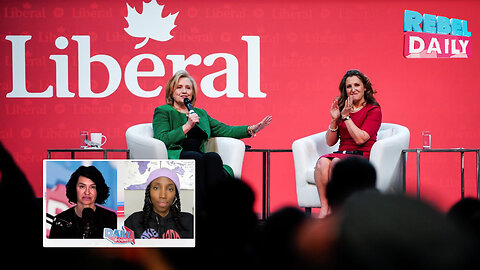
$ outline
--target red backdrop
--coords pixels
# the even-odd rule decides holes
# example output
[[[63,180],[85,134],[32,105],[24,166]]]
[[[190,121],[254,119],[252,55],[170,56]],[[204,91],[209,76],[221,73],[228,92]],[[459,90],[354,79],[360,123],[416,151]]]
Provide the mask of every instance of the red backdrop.
[[[42,192],[42,160],[46,158],[46,149],[79,147],[81,130],[102,132],[109,138],[105,148],[126,148],[125,130],[133,124],[151,122],[154,107],[164,104],[164,90],[152,97],[138,97],[125,83],[127,65],[138,55],[149,54],[164,66],[164,74],[138,78],[139,87],[148,93],[165,84],[173,72],[172,56],[194,59],[200,57],[202,63],[187,66],[187,70],[195,77],[201,89],[196,105],[207,110],[212,117],[229,124],[254,124],[270,113],[274,118],[272,124],[253,139],[244,139],[245,143],[255,148],[290,148],[294,140],[326,129],[329,122],[329,107],[338,90],[338,83],[346,70],[356,68],[369,76],[378,92],[377,98],[383,109],[383,122],[397,123],[408,127],[411,133],[410,148],[421,147],[421,130],[431,130],[433,148],[454,147],[478,148],[479,124],[477,78],[480,62],[476,56],[480,49],[476,40],[480,8],[476,1],[254,1],[157,1],[164,6],[162,17],[179,12],[169,40],[157,42],[159,29],[169,24],[153,20],[146,26],[136,28],[145,30],[144,36],[151,36],[143,47],[135,49],[145,38],[131,36],[126,31],[127,4],[142,13],[142,1],[2,1],[0,12],[0,112],[0,139],[24,171],[39,197]],[[404,37],[403,17],[405,9],[468,21],[468,29],[472,34],[473,57],[468,59],[408,59],[403,56]],[[459,154],[427,154],[422,157],[422,197],[445,211],[460,197]],[[279,153],[272,156],[271,188],[272,210],[296,203],[293,159],[290,153]],[[259,200],[261,195],[261,154],[247,153],[244,162],[243,177],[254,189]],[[466,195],[474,196],[476,192],[474,155],[466,154]],[[109,71],[103,63],[79,63],[79,50],[89,46],[90,54],[82,60],[93,61],[95,56],[109,58],[121,70]],[[414,194],[416,186],[414,156],[410,155],[408,166],[407,191]],[[104,97],[82,97],[78,88],[92,89],[92,93],[105,94],[110,81],[114,91]],[[22,51],[25,56],[24,82],[29,96],[20,98],[22,76],[21,59]],[[153,71],[152,61],[143,60],[138,67],[138,71]],[[46,95],[48,86],[52,86],[51,97],[33,97],[34,93]],[[23,51],[21,36],[30,36]],[[258,42],[241,40],[251,36],[260,38]],[[89,37],[91,42],[79,41],[78,36]],[[243,97],[230,97],[222,92],[226,88],[228,93]],[[14,62],[12,55],[15,47],[19,51]],[[91,67],[89,74],[78,67]],[[260,71],[256,70],[255,61],[259,61]],[[260,199],[255,210],[260,211]],[[55,157],[69,158],[58,153]],[[206,59],[215,60],[211,66]],[[209,85],[209,78],[215,80]],[[66,93],[71,97],[62,97]]]

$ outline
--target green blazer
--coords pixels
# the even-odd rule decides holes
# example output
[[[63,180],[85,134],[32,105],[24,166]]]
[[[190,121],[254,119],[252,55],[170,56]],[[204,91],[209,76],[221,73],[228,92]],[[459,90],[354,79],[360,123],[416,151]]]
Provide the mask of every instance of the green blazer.
[[[158,107],[155,109],[152,122],[153,128],[154,138],[161,140],[165,143],[167,150],[169,159],[179,159],[182,148],[182,144],[186,137],[183,131],[182,127],[187,121],[187,116],[184,114],[177,111],[170,105],[166,104]],[[205,110],[198,108],[194,108],[195,113],[199,114],[200,120],[197,126],[206,133],[208,138],[213,137],[230,137],[240,139],[250,137],[247,131],[248,126],[229,126],[218,121],[210,117]],[[226,165],[224,166],[228,172],[233,175],[231,168]],[[200,149],[203,152],[205,152],[204,146],[205,140]]]

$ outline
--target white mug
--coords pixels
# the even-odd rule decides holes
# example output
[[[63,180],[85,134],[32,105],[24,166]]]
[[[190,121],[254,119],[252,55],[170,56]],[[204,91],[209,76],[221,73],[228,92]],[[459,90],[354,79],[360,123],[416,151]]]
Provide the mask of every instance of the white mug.
[[[90,140],[95,144],[99,146],[97,147],[100,147],[106,143],[107,139],[108,138],[101,133],[90,133]],[[102,144],[103,137],[105,140]]]

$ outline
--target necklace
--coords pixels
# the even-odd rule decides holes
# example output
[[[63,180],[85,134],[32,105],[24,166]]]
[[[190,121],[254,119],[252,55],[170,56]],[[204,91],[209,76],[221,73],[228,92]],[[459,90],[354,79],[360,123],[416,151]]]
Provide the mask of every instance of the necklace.
[[[366,102],[363,102],[360,106],[355,108],[352,104],[351,112],[353,113],[357,112],[363,108],[366,104]]]

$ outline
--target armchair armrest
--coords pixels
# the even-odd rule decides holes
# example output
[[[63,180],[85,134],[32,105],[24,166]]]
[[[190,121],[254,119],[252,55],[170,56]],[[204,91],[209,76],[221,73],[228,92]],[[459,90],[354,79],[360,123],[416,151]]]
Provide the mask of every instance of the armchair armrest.
[[[409,145],[410,132],[406,127],[395,125],[392,131],[395,133],[391,136],[380,140],[373,145],[371,150],[370,161],[374,166],[377,172],[377,188],[383,192],[400,192],[402,187],[401,178],[401,153],[403,149],[407,149]]]
[[[234,173],[234,177],[240,178],[242,170],[245,151],[245,146],[244,142],[238,139],[227,137],[211,137],[205,144],[205,152],[217,152],[222,159],[223,163],[231,167]]]
[[[309,184],[309,181],[314,182],[313,173],[316,162],[320,156],[338,150],[339,142],[333,146],[328,146],[326,142],[326,136],[325,138],[326,131],[299,139],[293,142],[292,146],[292,150],[294,161],[295,173],[297,196],[297,200],[300,207],[320,207],[320,202],[317,189],[315,185]]]
[[[167,150],[165,144],[160,140],[153,138],[153,131],[151,123],[145,123],[132,126],[126,130],[126,136],[127,146],[130,150],[130,154],[132,159],[167,159],[168,157]]]
[[[320,156],[338,150],[339,142],[333,146],[328,146],[326,142],[326,131],[308,136],[297,140],[293,142],[292,146],[292,150],[294,161],[296,177],[298,179],[305,179],[305,172],[309,169],[314,168],[316,162]]]

